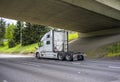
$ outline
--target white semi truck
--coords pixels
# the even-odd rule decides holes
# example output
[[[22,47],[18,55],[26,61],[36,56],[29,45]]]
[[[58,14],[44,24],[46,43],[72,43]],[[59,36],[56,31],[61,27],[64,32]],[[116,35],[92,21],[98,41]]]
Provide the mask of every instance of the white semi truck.
[[[66,60],[70,61],[75,60],[84,60],[84,53],[82,52],[73,52],[68,50],[69,46],[68,48],[68,32],[63,30],[52,30],[48,32],[41,38],[41,39],[39,43],[39,46],[36,51],[36,58],[40,59],[41,58],[50,58],[62,60]]]

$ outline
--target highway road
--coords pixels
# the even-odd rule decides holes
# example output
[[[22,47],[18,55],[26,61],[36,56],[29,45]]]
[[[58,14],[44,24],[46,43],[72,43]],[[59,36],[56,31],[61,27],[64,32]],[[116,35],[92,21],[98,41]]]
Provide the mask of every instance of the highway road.
[[[71,62],[65,61],[54,60],[46,59],[39,59],[41,60],[36,59],[33,57],[10,57],[4,58],[6,57],[0,57],[0,82],[120,82],[120,61],[118,60],[93,60],[87,59],[84,61],[75,61]]]

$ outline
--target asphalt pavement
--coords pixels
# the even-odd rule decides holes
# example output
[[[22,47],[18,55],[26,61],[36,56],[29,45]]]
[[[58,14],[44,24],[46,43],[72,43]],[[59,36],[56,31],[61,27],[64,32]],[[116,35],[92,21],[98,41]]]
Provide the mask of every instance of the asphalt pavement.
[[[11,57],[9,54],[9,57],[5,57],[2,55],[0,55],[0,82],[120,82],[120,61],[118,60],[94,60],[86,59],[83,61],[71,61],[73,62],[66,61],[62,61],[50,59],[39,59],[39,60],[31,56],[25,56],[19,57],[21,56],[14,57],[16,56]]]

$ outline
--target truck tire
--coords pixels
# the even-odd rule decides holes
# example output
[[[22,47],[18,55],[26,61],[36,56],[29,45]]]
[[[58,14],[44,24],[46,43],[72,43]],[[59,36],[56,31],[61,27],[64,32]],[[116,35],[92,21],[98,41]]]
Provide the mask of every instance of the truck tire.
[[[82,55],[78,55],[78,60],[84,60],[84,56]]]
[[[40,55],[37,51],[36,56],[37,57],[35,58],[40,59]]]
[[[65,58],[63,53],[58,53],[58,59],[60,60],[64,60]]]
[[[65,59],[68,61],[73,61],[73,56],[70,54],[66,54]]]

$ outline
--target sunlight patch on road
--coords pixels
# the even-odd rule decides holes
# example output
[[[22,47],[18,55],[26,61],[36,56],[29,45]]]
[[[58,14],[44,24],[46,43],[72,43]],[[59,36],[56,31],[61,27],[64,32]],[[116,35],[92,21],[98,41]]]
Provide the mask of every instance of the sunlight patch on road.
[[[16,55],[4,54],[0,54],[0,58],[25,58],[34,57],[31,55]]]
[[[3,80],[3,82],[9,82],[7,80]]]
[[[114,66],[108,66],[109,68],[120,69],[120,67]]]

